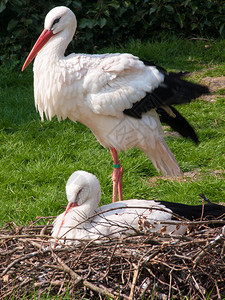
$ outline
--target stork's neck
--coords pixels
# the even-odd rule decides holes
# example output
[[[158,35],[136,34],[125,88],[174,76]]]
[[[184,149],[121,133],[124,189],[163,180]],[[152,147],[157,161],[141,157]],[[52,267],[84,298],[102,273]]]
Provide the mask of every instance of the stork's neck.
[[[72,217],[68,215],[68,220],[71,222],[73,222],[73,226],[78,226],[80,223],[81,227],[79,226],[77,229],[83,228],[83,226],[88,218],[94,215],[96,211],[98,204],[99,201],[94,199],[88,199],[86,202],[81,205],[73,208],[71,212],[72,216]]]
[[[67,47],[72,38],[72,35],[66,35],[65,33],[61,32],[51,38],[43,47],[36,56],[33,69],[34,73],[34,84],[35,104],[41,116],[43,121],[45,113],[46,118],[51,120],[56,114],[58,120],[68,118],[69,104],[71,100],[70,94],[66,97],[64,90],[67,86],[68,83],[67,78],[68,69],[66,66],[66,60],[64,54]],[[64,109],[62,109],[60,100],[64,98]]]
[[[37,56],[37,58],[41,57],[41,59],[45,58],[50,59],[53,61],[56,61],[63,58],[66,50],[71,40],[71,38],[62,33],[59,33],[51,38],[46,44],[40,51]]]
[[[86,202],[81,205],[77,207],[77,216],[79,218],[78,216],[81,216],[80,221],[83,221],[84,220],[83,216],[85,216],[85,219],[93,215],[97,207],[97,204],[95,208],[95,205],[93,205],[93,200],[92,203],[88,202]]]
[[[78,206],[75,207],[74,210],[78,216],[81,215],[82,219],[84,214],[86,218],[92,216],[95,212],[97,208],[100,201],[101,193],[100,187],[92,185],[94,186],[88,186],[89,190],[88,195],[83,201],[84,202],[79,205],[79,200],[78,202]]]

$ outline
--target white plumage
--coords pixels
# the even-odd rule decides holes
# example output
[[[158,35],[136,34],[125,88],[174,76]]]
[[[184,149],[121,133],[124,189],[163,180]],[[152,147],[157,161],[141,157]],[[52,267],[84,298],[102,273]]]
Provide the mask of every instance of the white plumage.
[[[166,225],[162,222],[171,220],[172,224],[172,210],[159,202],[147,200],[138,200],[136,199],[113,203],[97,208],[101,197],[101,188],[98,179],[92,174],[82,171],[77,171],[72,174],[68,180],[66,187],[67,198],[69,202],[66,211],[58,216],[55,220],[53,224],[52,236],[62,241],[65,239],[67,244],[74,243],[74,239],[86,239],[111,238],[118,237],[122,235],[133,234],[136,232],[161,232],[168,234],[180,235],[186,232],[187,225]]]
[[[131,54],[122,54],[118,53],[97,55],[77,54],[74,53],[64,57],[65,50],[73,37],[77,26],[76,18],[72,11],[66,7],[61,6],[53,9],[47,14],[43,31],[29,55],[22,69],[23,71],[37,54],[34,64],[34,91],[36,107],[44,121],[44,114],[48,120],[57,115],[58,120],[69,118],[74,122],[78,121],[89,127],[101,144],[105,147],[110,148],[113,157],[115,170],[112,177],[114,181],[114,201],[116,201],[117,187],[120,191],[119,197],[122,201],[122,169],[116,151],[136,147],[140,148],[150,159],[158,171],[165,175],[178,176],[183,174],[174,157],[162,137],[162,128],[155,108],[144,110],[141,118],[135,118],[128,115],[123,111],[130,109],[147,95],[159,88],[168,88],[164,81],[166,75],[156,67],[147,65]],[[164,105],[157,96],[155,100]]]

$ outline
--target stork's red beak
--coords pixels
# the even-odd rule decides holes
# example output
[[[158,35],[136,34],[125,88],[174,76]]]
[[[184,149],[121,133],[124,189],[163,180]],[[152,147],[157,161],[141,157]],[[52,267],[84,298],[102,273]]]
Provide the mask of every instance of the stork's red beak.
[[[41,49],[53,35],[53,34],[52,30],[50,30],[44,29],[43,31],[36,42],[28,56],[22,68],[22,71],[24,71],[27,67],[30,64],[37,54]]]
[[[59,227],[58,233],[57,234],[57,238],[59,234],[62,227],[63,226],[66,214],[68,213],[71,208],[78,206],[77,202],[69,202],[66,208],[62,221]]]
[[[71,208],[78,206],[77,202],[69,202],[67,206],[65,211],[64,216],[65,218],[65,216],[69,211]]]

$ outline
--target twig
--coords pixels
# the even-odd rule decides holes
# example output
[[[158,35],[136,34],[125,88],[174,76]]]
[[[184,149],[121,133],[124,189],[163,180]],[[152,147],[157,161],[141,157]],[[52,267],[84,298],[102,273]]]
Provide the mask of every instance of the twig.
[[[204,200],[202,201],[206,201],[208,204],[212,204],[212,203],[205,195],[201,193],[201,194],[198,195]]]
[[[222,299],[218,285],[216,281],[215,280],[215,284],[218,298],[216,299],[221,300]]]
[[[170,299],[171,295],[172,281],[172,276],[173,268],[172,268],[169,273],[169,279],[170,277],[169,284],[169,288],[168,299]]]
[[[83,248],[83,249],[79,255],[77,259],[77,263],[79,262],[81,257],[87,248],[92,244],[93,244],[93,240],[92,240],[88,242],[87,242]],[[75,268],[77,264],[76,265],[75,263],[74,268]]]
[[[196,257],[194,260],[194,269],[196,266],[202,258],[206,253],[206,251],[210,251],[214,245],[215,244],[221,241],[225,236],[225,226],[223,226],[222,231],[222,233],[220,234],[213,240],[204,248],[202,250]]]
[[[16,285],[16,286],[13,287],[15,288],[9,291],[3,295],[3,299],[7,299],[5,298],[9,296],[13,293],[14,293],[14,291],[26,285],[32,281],[32,279],[29,279],[25,280],[25,281],[21,283]]]
[[[146,270],[159,282],[164,286],[168,286],[169,288],[169,284],[161,280],[152,272],[150,268],[145,267]],[[177,290],[177,288],[173,287],[171,287],[175,290]]]
[[[46,228],[47,229],[49,225],[49,220],[46,225],[41,229],[40,234],[42,236],[44,236],[46,232]]]
[[[183,225],[206,225],[221,224],[225,224],[225,220],[223,219],[214,220],[216,219],[212,220],[209,220],[205,221],[207,220],[201,221],[158,221],[158,224],[173,225],[180,225],[178,224]]]
[[[134,293],[137,280],[140,268],[140,267],[139,263],[138,265],[133,264],[135,268],[133,274],[133,278],[131,287],[129,296],[129,300],[133,300],[134,298]]]
[[[105,273],[103,277],[101,278],[103,279],[107,277],[109,272],[112,259],[116,250],[118,244],[116,243],[110,256],[107,268]]]
[[[22,235],[24,234],[19,234],[17,235],[2,235],[0,236],[0,240],[3,239],[3,240],[6,239],[10,239],[25,238],[37,238],[48,239],[52,239],[52,237],[47,235],[35,235],[35,236],[31,234],[27,235],[29,234]]]
[[[42,220],[51,219],[53,219],[57,217],[55,216],[49,216],[45,217],[36,217],[36,220],[31,224],[32,226]]]
[[[35,252],[33,252],[26,255],[15,260],[10,264],[9,265],[2,273],[1,276],[4,276],[13,266],[22,261],[33,257],[39,254],[41,252],[37,251]]]
[[[35,282],[34,285],[36,287],[38,287],[47,286],[45,285],[50,286],[48,285],[55,286],[60,286],[62,285],[62,281],[60,280],[55,280],[57,281],[53,281],[49,282],[50,281]]]
[[[194,285],[194,286],[202,296],[203,300],[205,300],[206,299],[204,293],[205,295],[205,289],[197,283],[197,282],[193,275],[191,277],[193,281]]]
[[[150,287],[151,283],[148,277],[146,278],[145,278],[141,285],[143,286],[144,282],[146,286],[142,289],[142,292],[140,296],[140,299],[144,299],[144,296],[149,287]]]
[[[68,267],[54,252],[54,257],[56,258],[58,262],[62,267],[65,272],[69,273],[71,277],[75,280],[75,283],[73,284],[77,285],[81,283],[92,290],[99,293],[101,295],[108,296],[112,298],[113,299],[115,299],[115,296],[106,289],[100,288],[97,286],[91,283],[86,280],[85,280],[80,276]]]
[[[206,197],[202,199],[202,208],[200,220],[201,222],[203,220],[204,210],[205,203],[204,200]]]

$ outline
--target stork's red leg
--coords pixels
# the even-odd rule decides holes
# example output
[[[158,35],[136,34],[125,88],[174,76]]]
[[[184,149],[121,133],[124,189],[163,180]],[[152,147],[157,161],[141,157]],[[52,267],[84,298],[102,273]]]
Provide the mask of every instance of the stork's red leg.
[[[113,203],[117,201],[117,192],[119,196],[119,201],[121,201],[123,200],[122,191],[122,183],[123,173],[123,169],[118,158],[118,156],[117,152],[115,148],[110,148],[110,151],[113,159],[114,165],[113,174],[112,172],[113,190]]]

